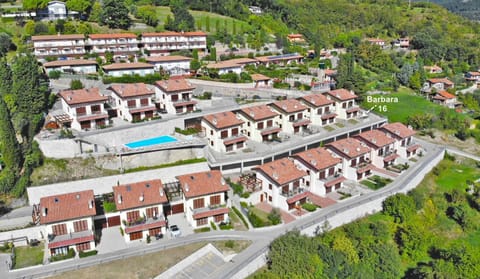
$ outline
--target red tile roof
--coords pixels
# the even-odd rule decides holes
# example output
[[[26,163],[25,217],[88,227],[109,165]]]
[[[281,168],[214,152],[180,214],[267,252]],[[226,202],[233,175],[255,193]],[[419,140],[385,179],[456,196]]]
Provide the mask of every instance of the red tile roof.
[[[97,65],[97,62],[94,60],[75,59],[73,60],[60,60],[48,62],[44,63],[43,66],[47,68],[51,67],[70,66],[92,65]]]
[[[167,31],[165,32],[150,32],[142,33],[142,37],[155,37],[174,36],[183,36],[187,37],[200,36],[207,36],[207,34],[206,33],[201,31],[185,32],[179,32]]]
[[[449,85],[453,85],[454,83],[448,79],[446,78],[432,78],[427,80],[429,81],[427,82],[434,84],[439,83],[443,83]]]
[[[254,59],[250,58],[233,58],[235,59],[231,59],[227,60],[227,61],[238,64],[256,64],[258,61]]]
[[[317,171],[331,167],[337,164],[342,162],[341,158],[336,157],[324,147],[316,148],[304,151],[293,155],[293,157],[301,162],[308,167]]]
[[[189,32],[185,32],[181,35],[186,36],[206,36],[208,35],[204,32],[200,31],[193,31]]]
[[[307,109],[307,107],[296,99],[285,99],[287,100],[277,101],[271,104],[273,105],[273,106],[283,112],[290,113],[299,112]]]
[[[301,55],[295,54],[284,54],[286,55],[270,56],[265,56],[255,57],[256,60],[260,62],[267,62],[278,61],[287,60],[285,61],[291,60],[295,60],[305,58]]]
[[[160,179],[154,179],[156,180],[143,181],[124,185],[114,186],[113,189],[116,206],[117,210],[125,210],[135,208],[143,207],[151,205],[156,205],[168,202],[166,195],[163,189],[162,183]]]
[[[221,129],[234,126],[240,125],[244,123],[245,122],[241,120],[237,118],[237,117],[234,113],[230,111],[225,111],[227,112],[221,112],[204,116],[203,119],[205,120],[217,129]]]
[[[325,96],[322,94],[309,94],[311,95],[306,95],[301,97],[302,101],[303,100],[314,107],[318,107],[328,105],[334,103],[334,101],[330,100]]]
[[[91,39],[95,39],[93,40],[100,39],[109,39],[128,38],[135,38],[136,40],[137,36],[135,34],[131,33],[114,33],[110,34],[90,34],[89,37]]]
[[[68,105],[72,105],[84,103],[105,102],[108,98],[105,96],[100,95],[100,93],[99,88],[94,87],[92,88],[87,89],[69,90],[65,90],[60,92],[59,94],[65,101]]]
[[[164,92],[172,92],[187,91],[191,91],[195,89],[188,81],[182,78],[183,79],[174,79],[155,81],[155,85]]]
[[[364,142],[368,144],[366,145],[372,146],[376,148],[380,148],[393,143],[395,142],[395,139],[394,139],[383,132],[378,130],[370,130],[372,131],[367,131],[362,133],[357,136],[359,140],[363,141]]]
[[[222,176],[221,172],[218,170],[210,170],[212,171],[201,172],[183,175],[176,177],[180,183],[181,187],[186,198],[190,198],[195,197],[208,195],[225,192],[229,190],[229,187],[226,183]]]
[[[330,76],[337,74],[337,70],[330,69],[326,69],[325,71],[325,75]]]
[[[43,224],[54,223],[69,220],[82,218],[96,215],[96,211],[94,199],[94,194],[93,190],[82,191],[70,193],[43,197],[40,200],[40,223]]]
[[[115,63],[108,65],[103,66],[102,68],[105,70],[109,71],[114,70],[133,69],[154,69],[154,66],[148,63],[139,62],[135,62],[133,63]]]
[[[188,61],[192,60],[192,58],[183,56],[175,55],[171,55],[167,56],[151,56],[146,58],[146,61],[149,62],[165,62],[182,61]]]
[[[82,40],[86,37],[82,34],[73,34],[63,35],[57,34],[59,35],[45,35],[33,36],[31,37],[32,41],[44,41],[63,40]]]
[[[219,207],[221,208],[217,208],[210,210],[193,214],[193,219],[199,219],[212,216],[223,214],[227,214],[229,212],[229,208],[223,207]]]
[[[258,166],[254,167],[254,169],[259,171],[268,177],[273,181],[279,186],[289,183],[293,181],[298,180],[307,175],[307,173],[301,170],[296,167],[293,161],[288,158],[284,158],[277,160]]]
[[[145,83],[135,83],[133,84],[116,84],[109,87],[109,89],[113,91],[116,95],[123,99],[124,98],[135,97],[140,96],[151,95],[155,94],[154,90],[149,88]]]
[[[241,109],[241,113],[248,118],[254,120],[254,121],[258,121],[270,118],[272,118],[278,115],[279,114],[272,110],[269,106],[265,105],[259,105],[255,106],[248,107]]]
[[[363,143],[356,139],[352,138],[345,138],[347,139],[342,139],[331,143],[326,146],[330,149],[331,149],[339,155],[345,157],[352,159],[350,158],[355,158],[367,153],[370,152],[370,148],[368,147]]]
[[[400,138],[406,138],[415,135],[415,131],[412,129],[399,122],[394,122],[396,123],[390,123],[384,125],[380,128],[388,132],[393,135],[395,135]]]
[[[243,65],[233,62],[226,60],[228,61],[220,61],[222,62],[208,64],[206,67],[209,69],[217,69],[234,68],[239,68],[243,67]]]
[[[452,99],[456,98],[456,96],[446,91],[442,90],[441,90],[437,92],[437,94],[446,99]]]
[[[252,74],[251,77],[253,81],[260,81],[271,80],[271,78],[267,76],[260,74]]]
[[[94,236],[92,233],[92,235],[80,237],[76,238],[68,239],[61,241],[56,242],[48,243],[48,248],[51,249],[59,247],[63,247],[81,243],[89,242],[94,241]]]
[[[480,76],[480,72],[467,72],[472,76]]]
[[[341,101],[345,101],[353,99],[356,99],[358,96],[352,91],[351,91],[344,89],[337,89],[324,93],[326,94],[337,99]]]

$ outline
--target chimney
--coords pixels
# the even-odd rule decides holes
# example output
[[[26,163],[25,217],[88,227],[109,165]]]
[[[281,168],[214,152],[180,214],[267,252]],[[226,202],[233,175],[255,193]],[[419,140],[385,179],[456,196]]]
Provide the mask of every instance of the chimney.
[[[189,192],[189,187],[188,183],[185,183],[185,192]]]
[[[273,172],[273,174],[272,175],[274,179],[278,179],[279,177],[279,176],[277,172]]]
[[[118,198],[118,203],[121,204],[122,202],[122,197],[119,193]]]
[[[42,215],[44,218],[47,214],[47,208],[43,207],[42,210]]]
[[[225,185],[226,183],[225,179],[222,177],[221,180],[221,185]]]
[[[92,209],[93,207],[93,202],[94,204],[93,200],[90,200],[89,203],[89,209]]]
[[[163,197],[164,195],[164,191],[161,187],[159,191],[160,191],[160,196]]]
[[[143,191],[142,193],[139,197],[139,201],[142,202],[144,201],[144,196]]]

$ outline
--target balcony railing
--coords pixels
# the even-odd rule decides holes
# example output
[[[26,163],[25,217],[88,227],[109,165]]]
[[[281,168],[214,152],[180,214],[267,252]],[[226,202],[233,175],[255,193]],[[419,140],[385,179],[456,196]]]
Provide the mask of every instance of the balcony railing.
[[[60,235],[50,234],[48,235],[48,239],[49,243],[54,243],[72,240],[80,238],[88,237],[93,235],[93,231],[91,230],[84,230],[86,231],[75,232],[71,232],[66,234]]]
[[[288,191],[284,191],[282,190],[280,194],[285,197],[288,198],[292,197],[299,194],[303,193],[307,191],[307,187],[304,185],[302,185],[298,187]]]
[[[161,216],[152,217],[146,218],[148,217],[141,217],[135,220],[123,220],[123,224],[128,228],[142,225],[146,225],[159,222],[161,221],[165,221],[165,219],[162,214]]]

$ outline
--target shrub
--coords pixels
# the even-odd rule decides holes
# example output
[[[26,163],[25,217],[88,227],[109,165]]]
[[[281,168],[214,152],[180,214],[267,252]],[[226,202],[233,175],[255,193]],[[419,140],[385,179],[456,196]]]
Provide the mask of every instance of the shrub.
[[[204,228],[199,228],[194,230],[195,233],[209,232],[211,229],[210,227],[202,227]]]
[[[256,228],[260,227],[264,227],[265,225],[265,224],[262,219],[258,216],[252,211],[250,211],[248,215],[248,218],[253,227],[257,227]]]
[[[70,89],[75,90],[79,89],[83,89],[84,87],[83,83],[80,80],[74,79],[72,81],[71,79],[70,85]]]
[[[281,216],[279,210],[277,208],[273,208],[269,215],[267,217],[272,223],[274,225],[280,224],[282,220],[281,221]]]
[[[63,260],[67,259],[74,258],[76,253],[75,252],[72,247],[68,251],[68,253],[64,255],[56,255],[51,257],[50,260],[52,262]]]
[[[120,232],[123,237],[124,235],[124,231],[122,227],[120,227]],[[125,220],[124,219],[124,221],[125,221]]]
[[[249,207],[247,203],[243,201],[241,201],[240,204],[243,208],[248,208]]]
[[[246,199],[250,197],[250,193],[249,192],[245,192],[241,194],[242,199],[243,198],[247,198]]]
[[[216,224],[212,221],[210,223],[213,230],[217,230]]]
[[[240,218],[247,229],[249,228],[249,226],[245,219],[243,215],[236,207],[232,206],[232,209],[239,218]]]
[[[203,100],[210,100],[212,97],[212,92],[206,91],[201,95],[197,96],[198,99]]]
[[[233,249],[234,245],[235,247],[235,242],[232,240],[227,240],[225,243],[225,247],[232,249]]]
[[[146,241],[148,243],[146,244],[151,243],[151,236],[149,235],[147,235]]]
[[[312,212],[316,210],[317,208],[317,206],[313,204],[309,203],[304,203],[303,205],[302,203],[302,208],[310,212]]]
[[[99,252],[96,250],[90,250],[92,251],[83,252],[85,251],[80,251],[79,253],[79,257],[82,258],[95,255]]]
[[[219,226],[220,230],[229,230],[233,229],[233,227],[230,223],[226,224],[225,223],[221,223]]]
[[[56,70],[52,70],[54,71],[50,71],[48,75],[50,79],[59,79],[61,76],[61,72]]]
[[[180,134],[187,135],[193,135],[198,133],[199,131],[198,129],[194,128],[188,128],[183,130],[178,127],[175,127],[175,132]]]
[[[105,212],[114,212],[118,209],[116,209],[116,204],[113,202],[104,201],[103,203],[103,207]]]

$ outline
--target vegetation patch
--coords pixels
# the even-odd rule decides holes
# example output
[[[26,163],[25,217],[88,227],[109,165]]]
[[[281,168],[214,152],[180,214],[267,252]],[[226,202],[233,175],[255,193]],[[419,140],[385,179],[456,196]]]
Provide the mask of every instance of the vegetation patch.
[[[232,209],[235,214],[239,219],[240,217],[240,219],[247,230],[249,229],[249,226],[242,213],[234,206],[232,206]]]
[[[90,250],[92,251],[83,252],[85,251],[80,251],[79,253],[79,257],[82,258],[91,256],[99,254],[98,253],[98,251],[96,250]]]
[[[318,207],[314,204],[310,203],[304,203],[303,205],[302,203],[302,208],[310,212],[312,212],[316,210],[317,208]]]
[[[211,228],[209,227],[204,227],[202,228],[194,229],[194,232],[197,233],[210,232],[211,230]]]
[[[74,258],[76,254],[74,250],[71,247],[68,251],[68,253],[64,255],[57,255],[50,257],[50,262],[52,262],[64,260],[72,258]]]
[[[180,134],[187,135],[194,135],[200,132],[198,129],[194,128],[180,129],[179,127],[175,127],[175,132]]]
[[[147,166],[134,168],[125,170],[125,173],[130,173],[154,169],[164,168],[182,165],[198,163],[207,161],[206,158],[195,158],[191,159],[181,160],[171,163],[170,163],[154,166]]]
[[[13,269],[17,269],[26,267],[31,266],[39,265],[43,263],[44,250],[44,246],[43,242],[42,242],[35,246],[21,246],[13,248],[14,250],[15,258],[14,262]]]

